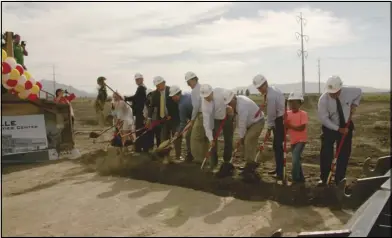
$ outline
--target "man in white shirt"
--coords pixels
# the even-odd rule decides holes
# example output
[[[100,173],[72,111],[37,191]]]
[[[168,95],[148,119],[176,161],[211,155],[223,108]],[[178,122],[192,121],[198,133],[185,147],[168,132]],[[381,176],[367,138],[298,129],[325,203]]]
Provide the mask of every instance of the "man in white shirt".
[[[259,166],[254,160],[256,156],[257,152],[258,143],[258,139],[263,129],[265,121],[264,118],[264,113],[259,111],[259,107],[254,101],[249,98],[245,96],[240,95],[236,96],[234,92],[230,90],[226,90],[224,96],[224,102],[233,109],[233,113],[237,115],[237,123],[240,140],[236,143],[244,146],[244,155],[246,162],[245,168],[242,173],[243,179],[248,182],[260,179],[255,170]]]
[[[269,138],[272,130],[273,134],[273,146],[275,158],[276,166],[276,170],[269,171],[269,174],[276,174],[278,180],[283,180],[283,155],[284,157],[283,143],[285,134],[284,129],[283,118],[285,110],[285,98],[283,93],[278,89],[274,87],[270,87],[266,79],[263,75],[257,74],[253,79],[253,84],[259,91],[262,95],[266,95],[267,105],[267,125],[268,129],[267,134]]]
[[[348,87],[342,87],[343,83],[339,76],[331,76],[326,82],[327,91],[321,95],[318,104],[318,116],[322,124],[322,142],[320,154],[320,177],[319,186],[325,185],[330,171],[331,165],[334,155],[334,144],[336,141],[337,147],[339,145],[343,135],[346,134],[346,136],[339,155],[337,159],[335,178],[336,184],[346,177],[345,176],[349,158],[351,154],[352,138],[352,133],[354,129],[354,125],[351,120],[347,129],[347,124],[349,121],[349,116],[355,112],[356,107],[358,107],[361,99],[362,91],[360,88]]]
[[[213,89],[210,85],[206,84],[202,84],[200,88],[200,95],[203,99],[202,101],[202,105],[203,123],[205,131],[205,135],[208,139],[211,150],[210,165],[210,169],[214,169],[218,165],[217,144],[217,133],[223,132],[224,142],[224,156],[223,154],[224,162],[228,163],[231,159],[233,146],[233,117],[227,114],[227,107],[223,99],[223,95],[225,90],[222,88],[217,88]]]
[[[197,161],[201,161],[203,160],[208,149],[208,142],[205,138],[205,132],[203,124],[203,117],[201,107],[200,86],[199,80],[197,76],[194,72],[189,71],[185,75],[185,80],[190,88],[192,89],[191,95],[192,107],[191,123],[190,140],[191,153],[193,157]]]

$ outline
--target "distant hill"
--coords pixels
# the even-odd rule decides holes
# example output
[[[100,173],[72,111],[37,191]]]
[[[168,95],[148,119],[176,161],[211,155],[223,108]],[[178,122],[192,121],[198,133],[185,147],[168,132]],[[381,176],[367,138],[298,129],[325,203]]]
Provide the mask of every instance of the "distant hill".
[[[67,85],[56,82],[56,89],[61,88],[65,90],[65,88],[68,92],[73,93],[77,96],[75,97],[87,97],[91,98],[92,97],[96,97],[96,94],[86,92],[82,90],[77,89],[69,85]],[[44,90],[52,94],[54,94],[53,90],[53,81],[49,80],[40,80],[42,81],[38,81],[42,84]]]
[[[272,84],[272,86],[275,86],[285,93],[289,93],[293,91],[296,91],[301,92],[302,90],[302,83],[292,83],[290,84]],[[305,85],[305,89],[306,93],[318,93],[319,91],[319,87],[318,82],[306,82]],[[380,89],[369,87],[361,86],[357,86],[355,87],[359,87],[366,93],[379,93],[388,92],[391,90],[389,89]],[[246,89],[249,89],[250,93],[253,94],[258,94],[258,93],[257,89],[252,85],[247,86],[249,87],[237,87],[233,89],[236,93],[239,90],[243,90],[245,94]],[[321,83],[321,92],[323,92],[325,87],[325,83]]]

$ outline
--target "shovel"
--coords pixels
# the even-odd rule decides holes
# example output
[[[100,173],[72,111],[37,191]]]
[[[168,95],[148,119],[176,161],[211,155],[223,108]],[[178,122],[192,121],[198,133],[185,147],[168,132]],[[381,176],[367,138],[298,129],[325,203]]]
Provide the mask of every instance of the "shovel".
[[[216,141],[220,134],[223,128],[223,126],[227,118],[227,116],[225,116],[225,117],[222,121],[216,133],[214,138],[212,139],[215,141]],[[201,168],[202,170],[203,168],[205,163],[208,157],[209,159],[211,152],[213,148],[213,147],[210,146],[210,147],[202,163]]]
[[[113,125],[99,133],[95,132],[90,132],[89,137],[90,138],[91,138],[95,139],[99,137],[103,134],[111,129],[117,125]]]

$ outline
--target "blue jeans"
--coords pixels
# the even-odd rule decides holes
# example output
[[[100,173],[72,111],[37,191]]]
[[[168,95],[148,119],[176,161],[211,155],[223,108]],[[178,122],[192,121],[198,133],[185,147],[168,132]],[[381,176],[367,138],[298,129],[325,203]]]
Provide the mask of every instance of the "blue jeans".
[[[305,144],[304,142],[300,142],[291,146],[292,152],[292,180],[295,182],[304,182],[305,180],[303,173],[301,162],[301,155],[305,146]]]

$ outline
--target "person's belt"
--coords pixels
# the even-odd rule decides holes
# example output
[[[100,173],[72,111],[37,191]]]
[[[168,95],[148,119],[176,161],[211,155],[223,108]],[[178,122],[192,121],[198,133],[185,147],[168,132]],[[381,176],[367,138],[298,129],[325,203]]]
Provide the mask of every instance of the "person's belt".
[[[251,127],[257,123],[263,122],[264,124],[265,122],[265,118],[263,118],[265,117],[261,118],[257,121],[252,124],[248,127],[247,126],[247,130]]]

